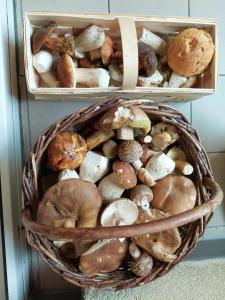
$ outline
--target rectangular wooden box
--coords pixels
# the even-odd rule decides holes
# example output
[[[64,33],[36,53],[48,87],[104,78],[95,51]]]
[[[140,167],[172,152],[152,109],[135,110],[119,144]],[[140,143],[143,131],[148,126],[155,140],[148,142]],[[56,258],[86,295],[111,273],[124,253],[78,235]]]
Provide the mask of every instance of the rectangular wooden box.
[[[156,17],[150,16],[148,17],[129,15],[97,14],[93,15],[89,14],[73,14],[42,12],[26,12],[24,16],[24,47],[25,71],[28,89],[30,93],[34,95],[36,99],[71,99],[77,97],[95,97],[116,96],[120,95],[129,96],[133,98],[149,98],[156,101],[184,101],[196,99],[202,96],[215,93],[217,87],[218,53],[217,24],[215,20],[201,19],[186,17]],[[52,21],[56,22],[58,26],[69,27],[84,28],[89,25],[94,24],[120,32],[121,36],[123,51],[123,59],[124,67],[123,82],[121,87],[109,87],[105,89],[97,88],[44,88],[38,87],[35,78],[35,72],[32,63],[31,36],[34,28],[47,25]],[[138,70],[138,54],[136,28],[144,27],[154,32],[161,33],[175,33],[189,27],[203,28],[209,31],[213,39],[215,46],[215,55],[205,75],[195,88],[176,88],[154,87],[149,88],[136,86]]]

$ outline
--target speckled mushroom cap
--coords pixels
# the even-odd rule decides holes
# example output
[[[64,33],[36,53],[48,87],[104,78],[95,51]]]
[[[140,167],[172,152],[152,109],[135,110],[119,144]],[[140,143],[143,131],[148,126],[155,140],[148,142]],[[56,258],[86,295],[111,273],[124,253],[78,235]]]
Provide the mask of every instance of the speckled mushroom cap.
[[[118,155],[121,160],[128,163],[138,160],[142,156],[143,152],[142,146],[136,141],[134,140],[128,140],[121,142],[121,143],[118,148]]]
[[[126,189],[130,189],[136,186],[137,182],[137,177],[133,168],[130,164],[123,162],[119,161],[115,161],[113,165],[113,170],[116,175],[117,180],[119,185],[123,188]]]
[[[214,52],[214,45],[211,37],[209,33],[203,30],[192,28],[188,28],[183,31],[179,34],[173,39],[171,41],[168,48],[168,63],[172,70],[176,73],[182,76],[191,76],[200,74],[206,69],[210,62],[213,56]]]

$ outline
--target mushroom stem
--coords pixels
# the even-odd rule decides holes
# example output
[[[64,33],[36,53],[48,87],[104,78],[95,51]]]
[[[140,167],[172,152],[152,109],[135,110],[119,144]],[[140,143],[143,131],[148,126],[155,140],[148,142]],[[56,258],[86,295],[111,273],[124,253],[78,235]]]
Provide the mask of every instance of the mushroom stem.
[[[128,126],[123,126],[125,127],[122,127],[118,129],[117,130],[117,138],[123,140],[133,140],[134,138],[133,130],[132,128]]]
[[[148,144],[151,143],[152,139],[153,138],[149,135],[139,135],[137,138],[140,143]]]
[[[169,83],[169,87],[175,88],[179,88],[181,86],[185,83],[187,82],[187,77],[181,76],[177,74],[174,72],[173,72],[170,78]]]
[[[137,245],[133,242],[131,242],[129,246],[129,252],[132,257],[132,258],[136,260],[137,259],[141,256],[141,252]]]
[[[157,69],[156,72],[152,74],[154,75],[152,75],[147,77],[142,76],[138,76],[138,78],[137,85],[143,87],[147,87],[159,85],[163,80],[163,76],[161,74]]]
[[[76,68],[76,82],[84,85],[90,87],[108,88],[110,78],[108,73],[105,69],[99,68]]]
[[[180,170],[184,175],[190,175],[192,174],[194,170],[192,165],[186,161],[177,160],[176,162],[175,160],[176,168],[176,169]]]
[[[131,163],[135,169],[136,170],[138,171],[142,166],[142,162],[138,159],[139,160],[136,160]]]

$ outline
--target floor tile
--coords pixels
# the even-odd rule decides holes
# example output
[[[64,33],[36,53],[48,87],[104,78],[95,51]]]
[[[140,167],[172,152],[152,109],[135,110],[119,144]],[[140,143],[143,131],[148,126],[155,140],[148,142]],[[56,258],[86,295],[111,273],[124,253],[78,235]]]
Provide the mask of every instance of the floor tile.
[[[200,135],[202,142],[203,146],[206,148],[207,152],[225,152],[225,77],[219,77],[219,86],[218,91],[216,94],[205,97],[192,102],[192,122],[193,126],[197,129]]]
[[[191,16],[216,18],[218,22],[219,28],[219,73],[224,74],[225,74],[225,50],[224,52],[225,38],[224,32],[225,24],[225,18],[224,16],[225,4],[224,0],[194,0],[190,0],[190,14]]]

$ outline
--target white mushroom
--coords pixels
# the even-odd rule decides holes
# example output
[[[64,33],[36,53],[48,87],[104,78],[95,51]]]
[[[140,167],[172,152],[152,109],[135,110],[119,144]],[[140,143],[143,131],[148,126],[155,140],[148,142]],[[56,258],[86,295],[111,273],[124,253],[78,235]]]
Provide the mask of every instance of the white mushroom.
[[[78,51],[84,52],[93,50],[99,48],[103,45],[105,38],[105,34],[103,28],[100,27],[95,25],[92,25],[86,29],[80,34],[75,38],[75,49]]]
[[[86,68],[76,68],[75,72],[76,74],[76,82],[83,85],[90,87],[108,88],[110,78],[108,73],[105,69],[99,68],[90,68],[92,69]]]
[[[68,179],[79,178],[79,176],[75,170],[66,169],[62,171],[59,174],[59,181],[65,180]]]
[[[132,241],[129,245],[129,252],[132,257],[132,258],[136,260],[137,259],[141,256],[141,251],[137,245],[133,242]]]
[[[141,208],[145,210],[149,209],[150,205],[149,203],[151,202],[153,198],[153,194],[151,189],[149,186],[142,184],[138,184],[133,188],[131,189],[130,194],[130,199],[138,206],[143,207]]]
[[[92,151],[88,151],[85,159],[81,165],[80,168],[80,172],[79,174],[81,179],[95,183],[101,179],[109,170],[110,166],[109,159],[103,156]]]
[[[115,173],[111,173],[103,178],[100,182],[98,186],[98,189],[104,200],[110,201],[114,201],[116,199],[120,198],[123,193],[125,189],[119,186],[118,184],[117,177]]]
[[[47,86],[51,88],[55,88],[60,87],[60,82],[56,76],[56,73],[52,70],[50,70],[50,71],[42,73],[39,74],[41,79],[46,85]]]
[[[176,169],[180,170],[184,175],[191,175],[193,173],[194,169],[192,165],[186,161],[180,161],[178,160],[174,163],[176,163]]]
[[[142,76],[138,76],[138,78],[137,85],[143,87],[157,86],[158,85],[163,81],[163,77],[159,71],[157,69],[156,71],[153,75],[146,77]]]
[[[34,55],[33,56],[33,65],[35,69],[36,69],[39,74],[42,73],[49,72],[51,68],[54,61],[53,55],[48,52],[49,51],[42,50],[40,51]]]
[[[181,76],[179,75],[174,72],[173,72],[169,80],[169,87],[174,88],[178,88],[184,84],[186,81],[187,83],[187,77]]]
[[[123,80],[123,75],[122,73],[117,66],[118,65],[112,64],[111,63],[108,67],[110,78],[118,82],[122,82]]]
[[[193,166],[189,163],[188,164],[186,156],[183,150],[178,147],[173,147],[168,151],[167,156],[174,160],[176,165],[176,169],[183,173],[185,175],[190,175],[192,174],[194,170]]]
[[[161,56],[165,56],[167,52],[167,48],[168,46],[165,40],[164,40],[160,37],[144,27],[137,30],[137,36],[139,40],[145,44],[149,45],[156,53],[157,54]]]
[[[165,154],[162,152],[160,152],[150,158],[145,168],[151,176],[154,181],[158,180],[172,173],[175,168],[175,162],[171,159]]]
[[[129,199],[125,198],[121,198],[116,200],[108,205],[104,210],[101,216],[101,225],[104,227],[114,226],[129,225],[134,224],[137,219],[138,215],[138,209],[135,203]]]

